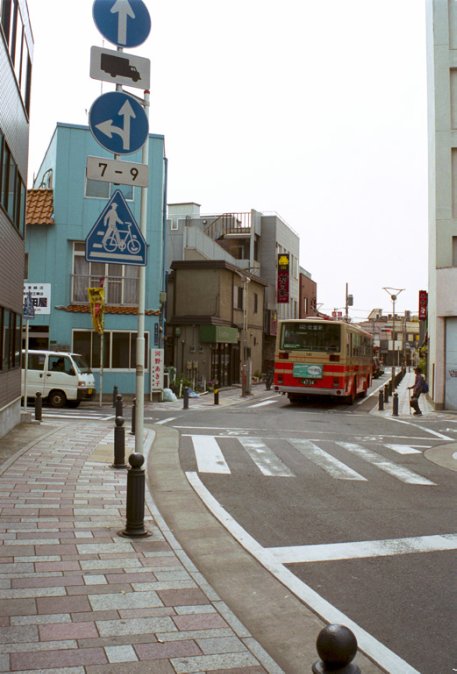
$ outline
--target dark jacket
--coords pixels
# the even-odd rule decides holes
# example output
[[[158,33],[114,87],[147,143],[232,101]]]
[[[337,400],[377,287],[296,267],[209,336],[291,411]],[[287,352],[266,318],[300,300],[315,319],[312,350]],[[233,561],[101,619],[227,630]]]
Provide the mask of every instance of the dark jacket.
[[[413,388],[413,395],[415,398],[419,398],[420,394],[422,393],[423,381],[424,381],[422,376],[420,373],[416,373],[415,380]]]

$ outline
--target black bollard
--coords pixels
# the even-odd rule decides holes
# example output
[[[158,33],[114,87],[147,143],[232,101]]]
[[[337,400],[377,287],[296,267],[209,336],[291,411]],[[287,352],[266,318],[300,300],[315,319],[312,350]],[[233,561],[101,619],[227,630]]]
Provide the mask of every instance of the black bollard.
[[[36,393],[35,404],[35,420],[40,421],[42,421],[42,394],[39,392]]]
[[[132,453],[129,457],[130,467],[127,474],[127,490],[126,501],[127,505],[126,512],[126,526],[124,530],[118,533],[123,536],[130,536],[135,537],[151,535],[144,525],[145,497],[145,472],[142,466],[145,460],[143,455],[139,453]]]
[[[123,416],[123,399],[121,394],[117,394],[116,396],[115,411],[115,415],[118,416]]]
[[[183,409],[188,409],[189,405],[189,389],[188,387],[184,387],[183,398]]]
[[[394,386],[391,378],[388,382],[388,387],[389,395],[392,395],[392,392],[395,387],[395,384]]]
[[[124,418],[121,416],[116,416],[115,420],[114,437],[114,463],[112,464],[112,468],[121,469],[127,468],[125,461],[125,439]]]
[[[392,415],[394,416],[398,416],[399,405],[398,394],[396,391],[393,395],[393,408]]]
[[[378,402],[378,409],[379,411],[383,411],[384,409],[384,397],[382,389],[379,391]]]
[[[315,662],[312,666],[312,670],[313,674],[361,674],[359,667],[351,663],[357,652],[357,641],[351,630],[343,625],[331,624],[321,630],[316,641],[316,647],[321,660]]]
[[[116,405],[116,398],[118,394],[118,387],[116,386],[113,387],[112,400],[112,407],[115,407]]]
[[[131,435],[135,435],[136,425],[136,398],[133,398],[132,404],[131,421],[131,429],[130,433]]]
[[[385,384],[384,387],[384,402],[387,403],[389,399],[389,389],[388,384]]]
[[[213,391],[214,393],[214,405],[219,405],[219,389],[215,387]]]

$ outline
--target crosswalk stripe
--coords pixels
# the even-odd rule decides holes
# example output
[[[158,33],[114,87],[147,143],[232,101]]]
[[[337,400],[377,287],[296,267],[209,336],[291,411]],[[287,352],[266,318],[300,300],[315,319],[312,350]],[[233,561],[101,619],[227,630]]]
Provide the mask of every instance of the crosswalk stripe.
[[[262,442],[255,438],[241,437],[238,440],[246,450],[251,458],[255,463],[264,476],[275,476],[292,477],[294,475],[286,465],[277,457],[275,453],[271,450]]]
[[[231,474],[230,469],[214,436],[200,435],[195,435],[191,437],[194,448],[198,468],[198,472],[205,473]]]
[[[403,466],[399,466],[391,462],[375,452],[371,450],[364,448],[357,444],[338,441],[336,444],[347,450],[362,459],[374,465],[383,471],[405,483],[435,486],[435,483],[420,475],[408,469]]]
[[[421,451],[410,446],[397,444],[385,444],[386,447],[396,452],[397,453],[404,455],[421,453]]]
[[[361,475],[336,458],[323,450],[310,440],[298,439],[289,439],[289,443],[293,445],[297,450],[307,458],[319,466],[334,478],[339,479],[366,481],[366,478]]]

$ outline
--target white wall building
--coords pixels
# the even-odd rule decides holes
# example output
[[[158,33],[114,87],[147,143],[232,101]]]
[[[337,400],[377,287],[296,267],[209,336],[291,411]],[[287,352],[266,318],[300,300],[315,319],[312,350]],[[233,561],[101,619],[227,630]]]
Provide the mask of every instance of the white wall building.
[[[429,300],[428,323],[429,345],[428,374],[431,395],[437,409],[457,409],[457,177],[457,2],[453,0],[427,0],[427,51],[428,85],[429,153]]]

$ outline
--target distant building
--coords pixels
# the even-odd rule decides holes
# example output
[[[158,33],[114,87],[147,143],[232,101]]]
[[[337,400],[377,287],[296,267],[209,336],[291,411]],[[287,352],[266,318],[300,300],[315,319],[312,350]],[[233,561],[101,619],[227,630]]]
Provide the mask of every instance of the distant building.
[[[26,248],[28,257],[27,283],[49,287],[50,313],[40,312],[30,326],[29,348],[62,348],[83,354],[93,369],[99,389],[102,337],[94,331],[88,296],[88,288],[104,286],[105,310],[103,344],[103,388],[105,393],[111,393],[115,385],[121,393],[135,393],[136,377],[136,341],[138,321],[138,287],[139,267],[117,262],[115,258],[102,262],[87,262],[85,256],[85,241],[116,189],[120,189],[137,225],[140,221],[141,188],[115,185],[107,182],[86,179],[86,156],[112,157],[97,144],[88,127],[58,123],[28,199]],[[148,190],[147,228],[146,239],[150,249],[146,275],[145,322],[145,392],[150,387],[151,349],[162,346],[164,275],[163,271],[164,245],[163,241],[165,176],[164,137],[149,133],[149,160],[150,182]],[[141,156],[129,155],[130,161],[141,161]]]
[[[201,214],[199,204],[192,202],[169,204],[168,210],[167,247],[167,267],[171,268],[173,262],[184,260],[222,260],[238,268],[241,272],[259,279],[264,283],[265,291],[263,321],[263,335],[262,362],[258,368],[263,372],[273,360],[277,321],[282,318],[298,318],[300,298],[299,261],[299,236],[276,214],[267,214],[252,210],[248,212],[230,212],[211,214]],[[278,281],[282,272],[288,285],[280,299],[278,295]],[[279,261],[284,255],[287,262],[287,269],[279,270]],[[167,312],[170,317],[170,307]]]
[[[299,313],[298,318],[303,318],[315,316],[318,316],[319,313],[317,309],[317,283],[311,279],[311,274],[304,269],[300,267],[299,272]]]
[[[21,376],[20,371],[21,343],[21,326],[23,303],[25,212],[28,162],[29,121],[33,43],[26,0],[3,0],[0,4],[0,200],[0,341],[0,436],[4,435],[20,421]]]
[[[398,314],[383,316],[381,309],[372,309],[367,320],[357,324],[363,327],[372,335],[374,352],[381,360],[385,366],[406,367],[417,366],[419,358],[420,336],[420,326],[418,316],[413,316],[410,311],[406,311],[403,316]]]

